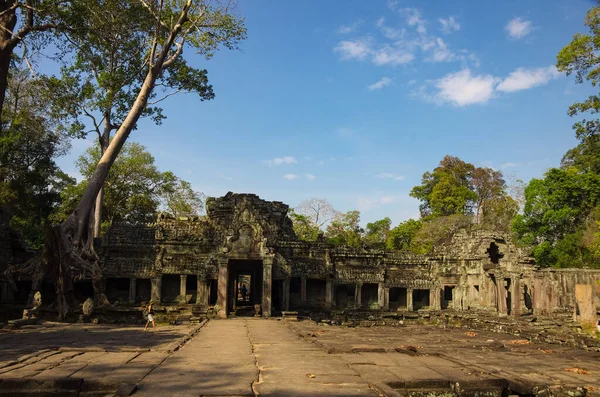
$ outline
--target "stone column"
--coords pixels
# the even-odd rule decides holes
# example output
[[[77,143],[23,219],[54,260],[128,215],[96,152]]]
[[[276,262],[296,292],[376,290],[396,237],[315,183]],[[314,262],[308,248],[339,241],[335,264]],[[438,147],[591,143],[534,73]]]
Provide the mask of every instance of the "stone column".
[[[228,264],[226,260],[224,261],[219,261],[218,285],[217,288],[217,304],[219,308],[217,315],[222,318],[227,318],[227,301],[228,279]]]
[[[441,310],[440,295],[440,289],[435,287],[433,287],[430,291],[430,309],[435,310]]]
[[[407,311],[412,311],[414,310],[413,299],[413,288],[408,288],[406,289],[407,293],[406,299],[407,305]]]
[[[307,281],[306,277],[301,277],[300,292],[300,300],[301,304],[306,304],[307,300]]]
[[[326,294],[325,298],[326,302],[325,302],[327,307],[332,307],[333,303],[333,289],[334,291],[333,284],[333,279],[327,277],[326,282]]]
[[[272,287],[272,272],[273,258],[264,258],[263,261],[263,281],[262,314],[263,318],[269,318],[271,315],[271,309]]]
[[[512,306],[511,311],[511,315],[516,316],[521,316],[521,312],[523,296],[523,291],[520,278],[513,278],[511,284],[511,302]]]
[[[185,304],[186,303],[187,285],[187,275],[180,275],[180,294],[181,303]]]
[[[135,304],[136,292],[136,278],[134,277],[132,278],[130,278],[129,293],[129,297],[128,298],[129,304]]]
[[[360,307],[362,306],[361,297],[362,299],[362,282],[358,282],[355,286],[355,306],[359,308]]]
[[[592,327],[596,326],[596,310],[594,302],[594,297],[593,286],[589,284],[575,284],[575,300],[574,315],[573,313],[574,320],[584,325],[588,325]]]
[[[501,314],[506,314],[507,312],[507,301],[506,303],[507,295],[507,291],[505,285],[505,281],[502,277],[501,279],[497,280],[498,308],[498,313]]]
[[[161,301],[162,276],[159,276],[152,279],[151,280],[151,299],[155,304],[159,304]]]
[[[384,308],[385,304],[385,295],[383,283],[378,283],[378,306],[380,310]]]
[[[290,286],[291,280],[290,278],[286,278],[283,282],[283,306],[282,306],[284,311],[289,311],[290,295]]]
[[[389,288],[384,288],[384,301],[383,310],[388,311],[389,311]]]
[[[197,293],[196,304],[203,305],[208,305],[208,296],[209,298],[207,281],[198,277],[197,282]]]

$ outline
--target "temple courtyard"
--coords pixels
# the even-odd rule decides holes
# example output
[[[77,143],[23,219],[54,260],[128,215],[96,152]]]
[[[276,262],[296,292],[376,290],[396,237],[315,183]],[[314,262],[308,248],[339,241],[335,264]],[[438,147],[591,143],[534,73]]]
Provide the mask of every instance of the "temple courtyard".
[[[554,344],[536,343],[510,334],[470,330],[464,327],[421,325],[416,324],[394,327],[353,327],[333,326],[308,320],[299,322],[276,319],[234,318],[225,320],[205,320],[199,325],[164,326],[145,333],[140,326],[46,323],[14,329],[0,329],[0,395],[39,396],[219,396],[317,396],[476,395],[480,396],[523,395],[562,395],[569,396],[600,395],[600,352]]]

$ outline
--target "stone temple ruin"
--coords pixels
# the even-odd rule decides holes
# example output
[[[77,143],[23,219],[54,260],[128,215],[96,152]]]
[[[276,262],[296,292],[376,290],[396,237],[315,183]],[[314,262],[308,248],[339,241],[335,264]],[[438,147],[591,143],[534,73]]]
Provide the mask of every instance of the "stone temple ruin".
[[[141,225],[115,224],[98,243],[107,298],[121,306],[135,306],[151,300],[165,307],[190,308],[205,314],[210,307],[220,318],[235,315],[260,315],[270,317],[288,311],[324,311],[350,308],[379,311],[407,311],[444,310],[496,312],[503,315],[568,313],[586,317],[585,321],[594,322],[599,300],[600,271],[581,269],[540,269],[507,239],[482,232],[473,233],[459,232],[448,242],[435,248],[434,255],[421,256],[406,252],[359,250],[330,245],[321,239],[312,243],[296,239],[291,221],[287,216],[288,206],[280,202],[269,202],[251,194],[229,193],[223,197],[207,199],[205,217],[174,219],[161,214],[156,223]],[[25,276],[17,282],[17,291],[11,291],[6,278],[0,278],[1,302],[26,303],[32,284]],[[94,295],[91,281],[84,278],[74,283],[74,296],[80,302]],[[52,295],[52,286],[46,286],[43,296]]]

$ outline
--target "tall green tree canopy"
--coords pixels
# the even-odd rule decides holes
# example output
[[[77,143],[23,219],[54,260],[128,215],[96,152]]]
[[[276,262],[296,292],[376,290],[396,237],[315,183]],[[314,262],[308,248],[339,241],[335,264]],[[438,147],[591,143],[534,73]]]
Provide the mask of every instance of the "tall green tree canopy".
[[[446,156],[440,162],[439,166],[434,169],[433,172],[426,172],[422,178],[422,185],[416,186],[411,190],[410,195],[423,202],[420,206],[421,215],[423,218],[430,217],[448,216],[454,214],[470,214],[478,195],[471,188],[470,181],[475,167],[471,164],[467,163],[456,157],[450,156]]]
[[[363,238],[364,245],[374,248],[384,249],[386,246],[386,242],[389,238],[391,225],[391,220],[388,216],[386,218],[379,220],[373,222],[367,223],[364,237]]]
[[[362,247],[362,243],[361,239],[363,235],[364,231],[360,226],[360,212],[355,210],[344,213],[338,213],[336,216],[327,227],[325,236],[326,236],[329,242],[338,245],[347,245],[356,248]]]
[[[153,156],[140,144],[132,142],[125,145],[120,155],[113,165],[105,184],[105,196],[103,212],[105,216],[103,224],[103,230],[116,221],[124,221],[136,223],[145,223],[154,221],[158,212],[162,209],[176,216],[198,215],[202,209],[203,205],[202,195],[192,189],[189,183],[178,178],[170,171],[162,172],[156,167]],[[100,148],[92,147],[78,159],[77,164],[79,171],[85,179],[77,185],[67,189],[63,192],[63,205],[58,217],[66,217],[75,207],[87,185],[87,179],[93,172],[100,156]]]
[[[584,23],[589,28],[590,34],[576,33],[571,42],[560,51],[557,57],[557,69],[569,76],[573,74],[577,83],[581,84],[585,81],[591,82],[592,87],[596,87],[600,81],[600,6],[595,6],[588,11]],[[582,101],[572,104],[568,111],[569,115],[574,116],[586,114],[595,115],[600,111],[600,96],[595,94]],[[575,123],[574,128],[578,139],[583,140],[590,137],[597,136],[600,132],[600,120],[596,118],[589,120],[583,119]]]
[[[35,248],[39,248],[43,244],[45,224],[48,218],[60,202],[60,192],[75,181],[60,170],[55,161],[69,149],[67,137],[57,132],[57,125],[48,115],[48,107],[44,97],[39,94],[39,85],[24,72],[15,72],[9,80],[9,88],[6,95],[4,114],[0,131],[0,204],[8,206],[13,214],[11,221],[12,227],[22,233],[28,243]]]

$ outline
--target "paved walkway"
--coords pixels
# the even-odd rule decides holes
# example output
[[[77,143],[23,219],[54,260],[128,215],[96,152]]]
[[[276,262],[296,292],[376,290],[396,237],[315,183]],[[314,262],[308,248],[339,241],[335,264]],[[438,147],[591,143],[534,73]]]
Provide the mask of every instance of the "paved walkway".
[[[461,387],[455,393],[464,395],[464,390],[483,390],[490,396],[501,396],[504,388],[522,394],[535,394],[533,389],[560,395],[570,395],[585,388],[588,396],[600,396],[600,353],[554,345],[533,344],[510,335],[468,331],[458,328],[444,329],[424,326],[356,328],[321,326],[309,321],[289,323],[272,319],[239,319],[213,320],[202,326],[161,327],[156,331],[144,333],[140,327],[99,326],[75,324],[60,324],[0,333],[0,395],[40,396],[44,390],[60,388],[67,395],[77,396],[81,391],[112,392],[121,387],[121,395],[129,395],[137,387],[133,397],[202,396],[396,396],[414,389],[422,391]]]
[[[303,340],[287,327],[276,321],[256,319],[233,319],[225,321],[211,321],[200,334],[143,379],[135,396],[251,396],[257,395],[280,396],[376,396],[365,381],[340,358],[329,355],[318,347]]]

